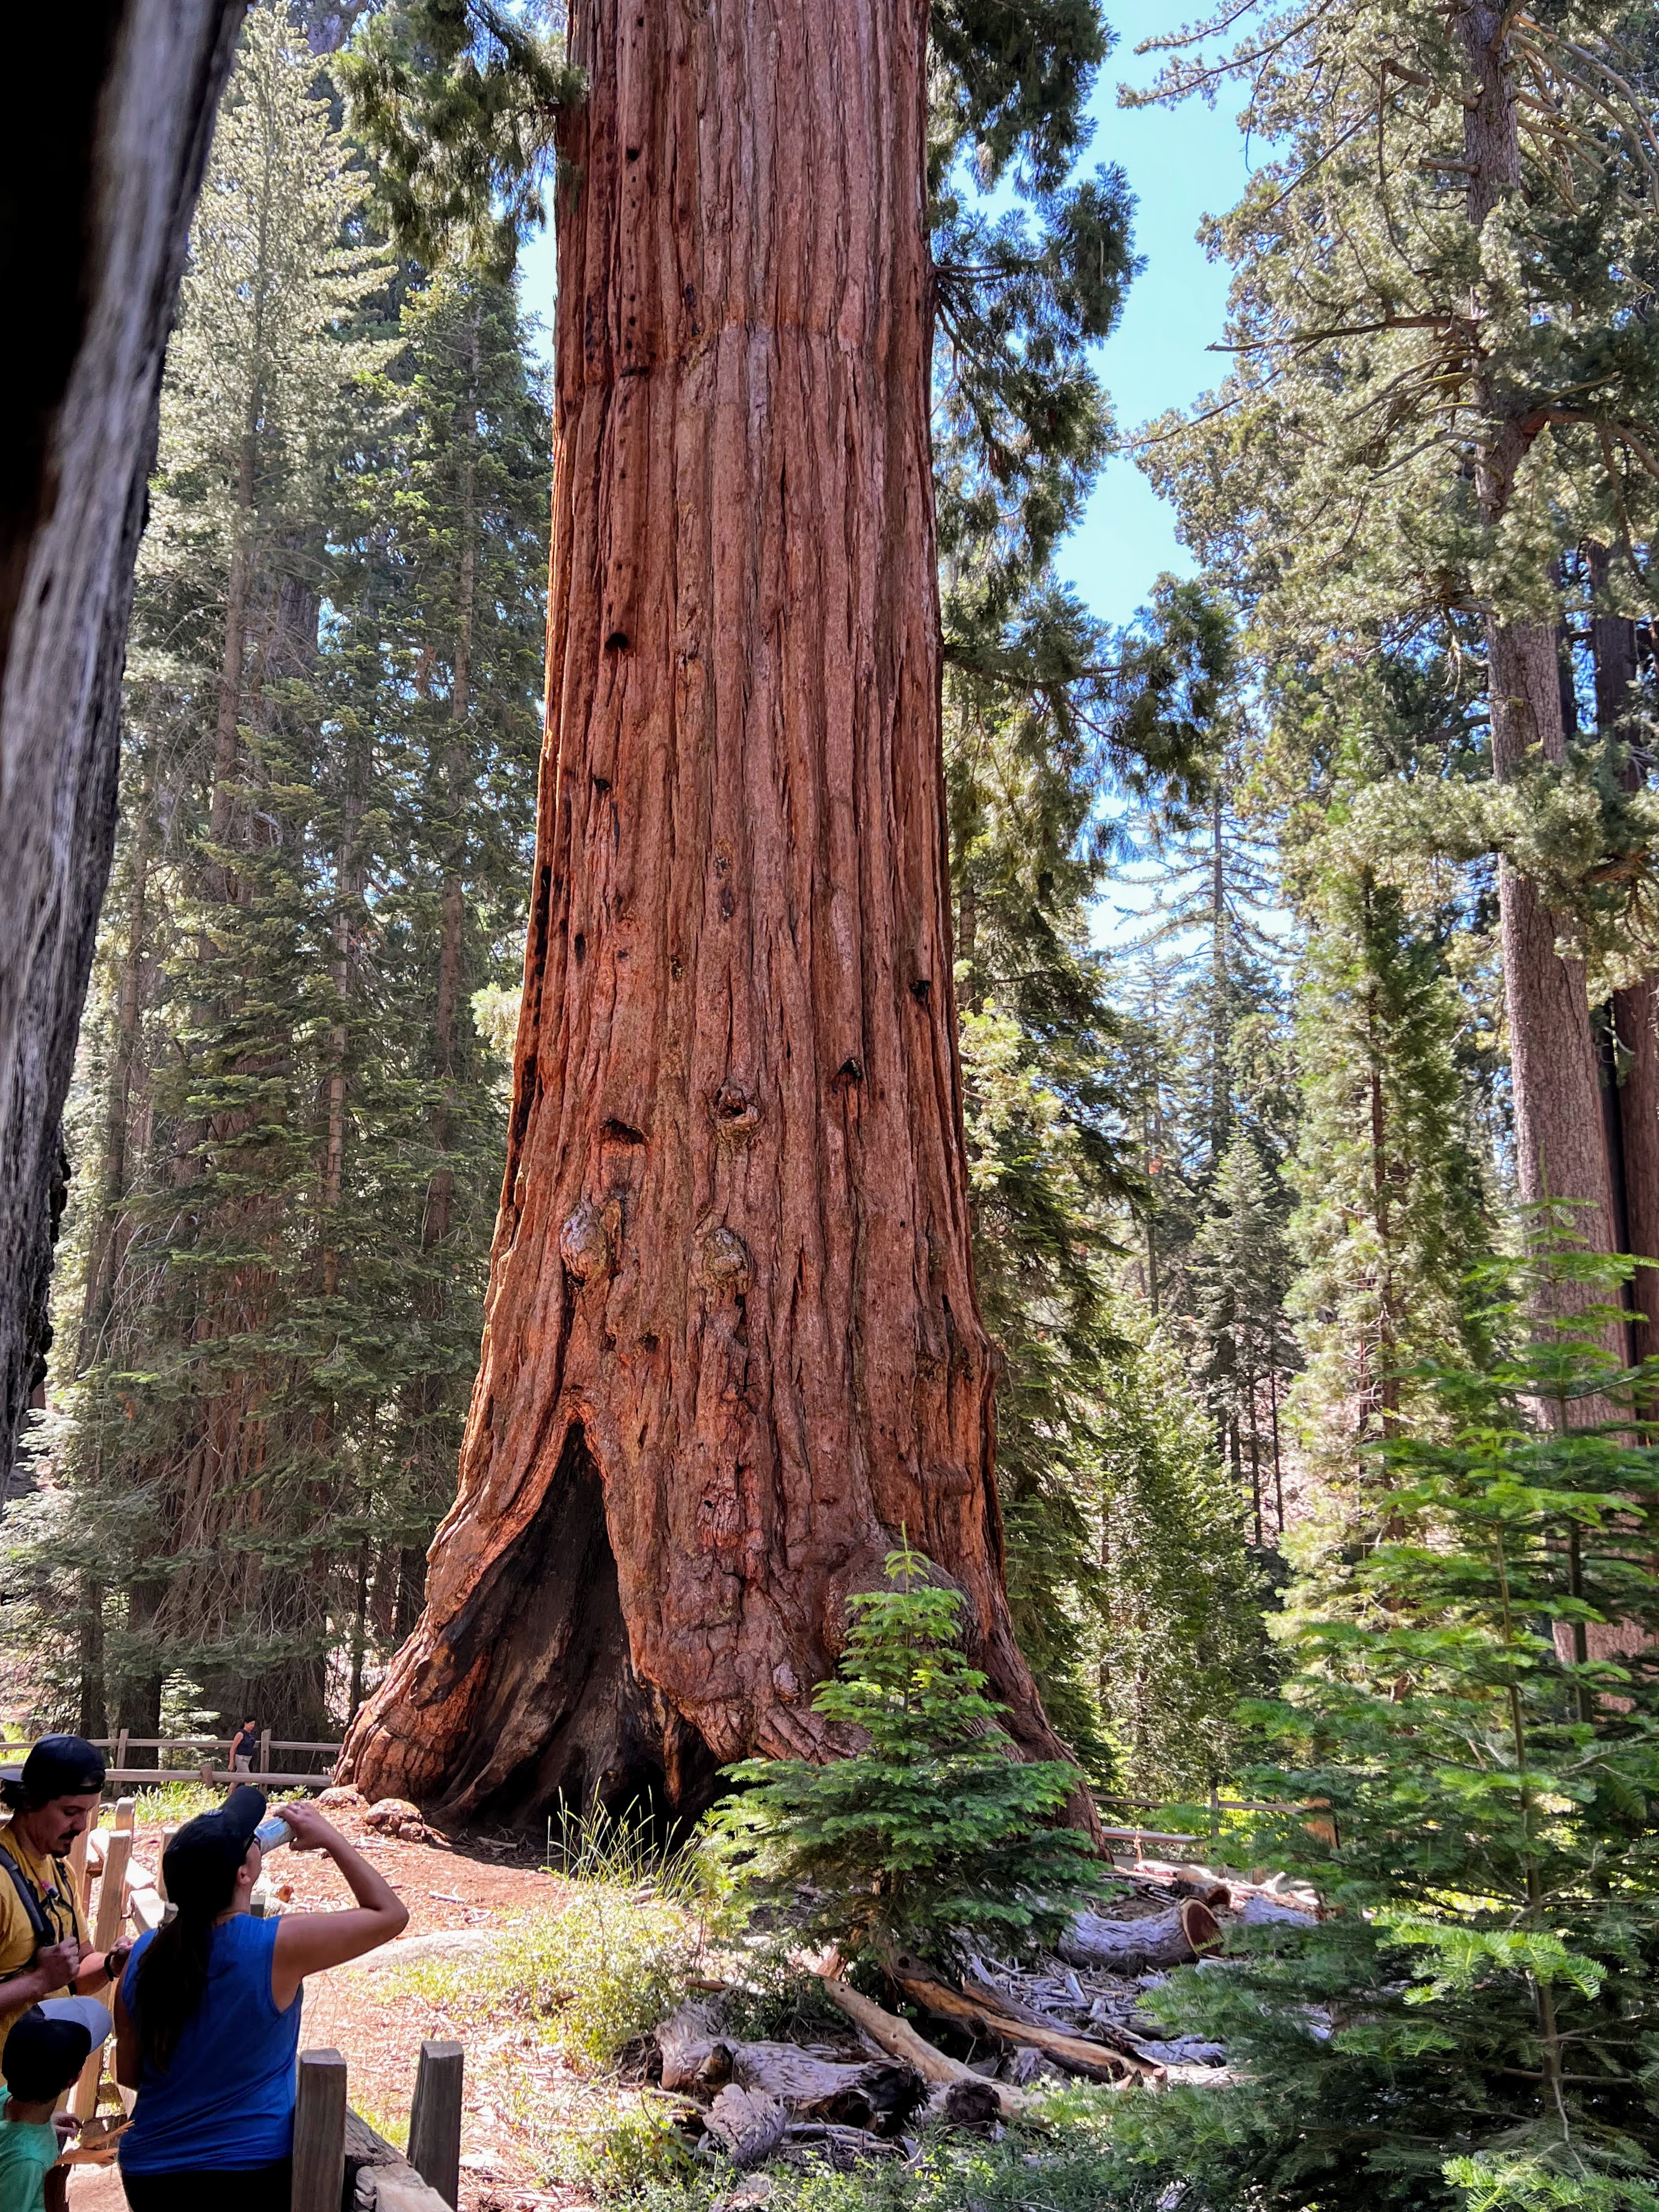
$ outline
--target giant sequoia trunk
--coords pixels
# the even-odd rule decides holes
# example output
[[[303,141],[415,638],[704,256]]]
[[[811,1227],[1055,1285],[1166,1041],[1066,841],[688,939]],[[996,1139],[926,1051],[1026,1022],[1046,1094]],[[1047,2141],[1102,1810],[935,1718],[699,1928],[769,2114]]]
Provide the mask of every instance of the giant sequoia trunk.
[[[811,1697],[842,1640],[847,1593],[872,1585],[902,1531],[961,1587],[970,1641],[1031,1752],[1058,1752],[1009,1628],[993,1468],[992,1361],[972,1278],[946,899],[929,417],[930,276],[923,189],[927,0],[710,0],[692,9],[580,0],[570,43],[592,85],[565,151],[575,175],[558,209],[557,427],[546,749],[515,1091],[483,1356],[453,1509],[433,1547],[426,1613],[349,1739],[343,1769],[364,1788],[439,1801],[449,1816],[529,1817],[565,1797],[705,1802],[718,1764],[749,1751],[814,1756],[831,1747]]]
[[[134,563],[154,452],[162,359],[193,206],[245,0],[88,0],[66,27],[49,11],[22,9],[7,31],[14,83],[29,93],[14,100],[0,155],[0,238],[9,303],[27,341],[9,349],[9,402],[0,477],[0,1461],[3,1461],[40,1367],[60,1146],[58,1131],[110,857],[115,815],[120,684]]]

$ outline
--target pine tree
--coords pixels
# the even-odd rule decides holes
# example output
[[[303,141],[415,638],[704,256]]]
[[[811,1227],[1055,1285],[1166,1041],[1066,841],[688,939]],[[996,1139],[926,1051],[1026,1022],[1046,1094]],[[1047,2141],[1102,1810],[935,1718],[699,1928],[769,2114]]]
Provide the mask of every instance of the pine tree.
[[[1157,43],[1180,50],[1156,96],[1210,93],[1236,74],[1251,84],[1246,122],[1279,149],[1216,234],[1237,269],[1230,336],[1240,368],[1187,428],[1164,426],[1152,464],[1184,502],[1188,530],[1235,573],[1253,608],[1264,659],[1333,668],[1362,663],[1380,644],[1411,658],[1455,648],[1473,629],[1485,651],[1501,915],[1519,1174],[1524,1196],[1571,1195],[1611,1245],[1610,1202],[1583,960],[1561,945],[1564,874],[1583,883],[1620,848],[1617,810],[1594,805],[1591,865],[1566,828],[1585,811],[1554,795],[1595,787],[1564,726],[1558,640],[1562,551],[1586,538],[1607,548],[1621,611],[1650,604],[1639,553],[1655,513],[1650,441],[1659,413],[1659,356],[1645,302],[1656,252],[1648,102],[1639,74],[1652,42],[1643,12],[1614,5],[1577,9],[1570,26],[1460,0],[1442,13],[1295,6],[1216,62],[1195,50],[1238,21],[1237,14]]]
[[[1650,1811],[1659,1778],[1659,1584],[1652,1572],[1659,1447],[1629,1413],[1636,1372],[1617,1373],[1606,1353],[1603,1305],[1628,1269],[1587,1252],[1558,1207],[1531,1218],[1527,1253],[1488,1275],[1483,1359],[1439,1364],[1419,1377],[1418,1402],[1382,1442],[1352,1548],[1323,1561],[1291,1597],[1289,1678],[1279,1701],[1258,1711],[1274,1757],[1249,1777],[1253,1792],[1292,1808],[1325,1800],[1334,1826],[1314,1833],[1293,1809],[1260,1820],[1249,1851],[1314,1885],[1325,1917],[1261,1932],[1224,1972],[1177,1976],[1167,2008],[1186,2025],[1227,2035],[1240,2083],[1199,2101],[1174,2100],[1131,2122],[1142,2154],[1204,2204],[1369,2209],[1379,2205],[1645,2212],[1659,2197],[1659,2125],[1650,2075],[1659,1916]],[[1553,1278],[1566,1273],[1581,1295],[1577,1325],[1539,1330]],[[1613,1660],[1587,1656],[1590,1631],[1620,1626],[1627,1648]],[[1617,1426],[1575,1426],[1571,1408],[1612,1400]]]
[[[1021,1953],[1056,1937],[1078,1906],[1100,1894],[1102,1875],[1085,1838],[1054,1820],[1076,1783],[1068,1763],[1023,1761],[1000,1725],[1001,1710],[986,1696],[987,1679],[961,1652],[960,1596],[931,1581],[929,1563],[906,1546],[886,1560],[887,1589],[854,1594],[849,1601],[850,1627],[836,1677],[818,1686],[813,1704],[826,1720],[857,1735],[859,1747],[831,1764],[751,1759],[730,1771],[744,1790],[716,1818],[755,1897],[790,1909],[797,1937],[838,1945],[848,1962],[884,1962],[900,1949],[966,1965],[975,1946]],[[817,1902],[805,1923],[797,1911],[803,1886]]]
[[[129,813],[88,1034],[98,1102],[84,1110],[82,1381],[63,1463],[76,1507],[70,1562],[82,1561],[80,1714],[151,1734],[165,1698],[240,1706],[257,1682],[262,1711],[301,1735],[349,1715],[379,1650],[411,1619],[471,1380],[500,1164],[499,1074],[473,1042],[469,997],[517,970],[536,755],[547,477],[544,410],[512,291],[467,274],[426,288],[387,328],[389,264],[357,241],[362,187],[307,51],[269,10],[252,18],[210,181],[164,406],[163,464],[140,583],[130,698]]]
[[[1249,1498],[1254,1544],[1260,1552],[1271,1534],[1282,1538],[1285,1525],[1279,1396],[1294,1352],[1285,1312],[1290,1279],[1282,1186],[1267,1170],[1251,1134],[1240,1129],[1220,1158],[1206,1194],[1205,1212],[1193,1245],[1193,1268],[1197,1287],[1195,1321],[1207,1352],[1206,1390],[1224,1460],[1239,1487]]]
[[[148,1087],[152,1176],[129,1200],[128,1300],[100,1354],[76,1447],[100,1481],[113,1474],[126,1500],[125,1619],[106,1645],[122,1725],[155,1734],[167,1648],[188,1649],[231,1703],[245,1682],[264,1674],[272,1711],[314,1726],[322,1714],[329,1592],[296,1566],[315,1554],[337,1498],[337,1403],[351,1375],[328,1369],[337,1346],[338,1182],[307,1107],[307,1061],[318,1047],[338,1058],[340,975],[327,963],[362,897],[353,837],[354,732],[336,732],[321,791],[308,789],[319,611],[327,577],[326,516],[340,454],[375,429],[371,382],[382,355],[362,337],[363,309],[386,265],[349,238],[359,192],[311,78],[310,58],[271,11],[251,20],[204,193],[165,393],[161,475],[143,562],[133,717],[160,756],[175,842],[159,991],[169,1011]],[[310,896],[307,847],[329,848],[330,913]]]
[[[1364,863],[1352,871],[1334,860],[1310,906],[1306,970],[1299,1006],[1304,1123],[1292,1177],[1300,1201],[1289,1229],[1299,1270],[1289,1302],[1307,1364],[1292,1390],[1291,1412],[1313,1464],[1332,1476],[1355,1475],[1367,1443],[1396,1434],[1418,1402],[1414,1372],[1425,1359],[1479,1352],[1479,1331],[1469,1309],[1466,1281],[1491,1246],[1486,1194],[1469,1133],[1464,1088],[1453,1044],[1462,1012],[1447,980],[1435,930],[1411,916],[1403,892]]]
[[[1212,1425],[1189,1383],[1180,1342],[1170,1327],[1148,1328],[1144,1314],[1125,1302],[1113,1310],[1123,1343],[1104,1376],[1097,1415],[1099,1448],[1098,1559],[1096,1603],[1103,1621],[1097,1642],[1101,1710],[1113,1749],[1117,1784],[1139,1799],[1202,1798],[1231,1774],[1242,1742],[1235,1716],[1240,1699],[1270,1679],[1259,1620],[1267,1591],[1249,1553],[1248,1500],[1217,1457]]]
[[[1006,1528],[1006,1575],[1017,1632],[1061,1733],[1097,1776],[1109,1767],[1091,1682],[1091,1648],[1101,1628],[1101,1584],[1094,1571],[1098,1491],[1098,1407],[1110,1363],[1130,1354],[1107,1313],[1108,1261],[1119,1248],[1123,1206],[1142,1185],[1133,1158],[1135,1030],[1115,1006],[1113,971],[1089,942],[1088,902],[1103,884],[1115,849],[1099,826],[1103,787],[1136,787],[1152,758],[1180,757],[1195,779],[1227,666],[1227,635],[1206,600],[1166,580],[1139,623],[1095,649],[1117,656],[1090,682],[1115,687],[1114,702],[1096,719],[1070,703],[1024,696],[957,665],[947,676],[946,772],[976,1279],[985,1315],[1006,1364],[997,1402],[999,1487]]]

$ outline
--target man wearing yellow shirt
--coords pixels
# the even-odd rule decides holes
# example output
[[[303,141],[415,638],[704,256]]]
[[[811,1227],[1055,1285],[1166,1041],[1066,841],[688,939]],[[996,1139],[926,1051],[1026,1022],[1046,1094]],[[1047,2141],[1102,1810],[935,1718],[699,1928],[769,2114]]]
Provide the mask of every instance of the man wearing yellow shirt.
[[[88,1931],[64,1858],[77,1837],[97,1818],[105,1772],[104,1761],[94,1747],[76,1735],[48,1735],[35,1744],[20,1772],[0,1775],[0,1802],[11,1808],[11,1821],[0,1831],[0,2046],[14,2020],[27,2008],[61,1990],[90,1993],[118,1978],[131,1943],[124,1939],[106,1955],[88,1950]]]

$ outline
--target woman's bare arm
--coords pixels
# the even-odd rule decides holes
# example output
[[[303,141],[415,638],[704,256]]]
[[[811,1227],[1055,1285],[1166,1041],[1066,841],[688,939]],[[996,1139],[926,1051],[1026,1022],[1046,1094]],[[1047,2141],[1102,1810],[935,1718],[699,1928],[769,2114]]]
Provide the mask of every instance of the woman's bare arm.
[[[278,1927],[271,1968],[272,1998],[280,2011],[290,2007],[306,1975],[356,1959],[400,1934],[409,1920],[408,1909],[381,1874],[350,1844],[313,1805],[298,1803],[282,1808],[282,1816],[293,1827],[295,1850],[324,1850],[339,1869],[356,1900],[356,1909],[343,1912],[283,1915]]]

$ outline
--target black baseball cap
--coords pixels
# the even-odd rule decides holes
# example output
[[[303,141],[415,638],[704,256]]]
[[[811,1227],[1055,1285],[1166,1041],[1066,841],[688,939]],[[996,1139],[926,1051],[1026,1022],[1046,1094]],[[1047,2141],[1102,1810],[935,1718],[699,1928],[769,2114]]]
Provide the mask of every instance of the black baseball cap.
[[[49,2015],[38,2006],[21,2014],[10,2029],[0,2056],[0,2070],[14,2100],[30,2102],[57,2097],[76,2081],[94,2045],[94,2038],[84,2019]]]
[[[100,1793],[106,1777],[106,1763],[101,1753],[85,1739],[70,1734],[52,1734],[37,1740],[20,1769],[0,1770],[4,1801],[15,1808],[42,1805],[60,1797]]]
[[[227,1903],[256,1829],[266,1814],[266,1798],[258,1790],[244,1786],[233,1790],[222,1808],[184,1824],[163,1852],[162,1869],[168,1899],[183,1907],[197,1905],[219,1911]]]

